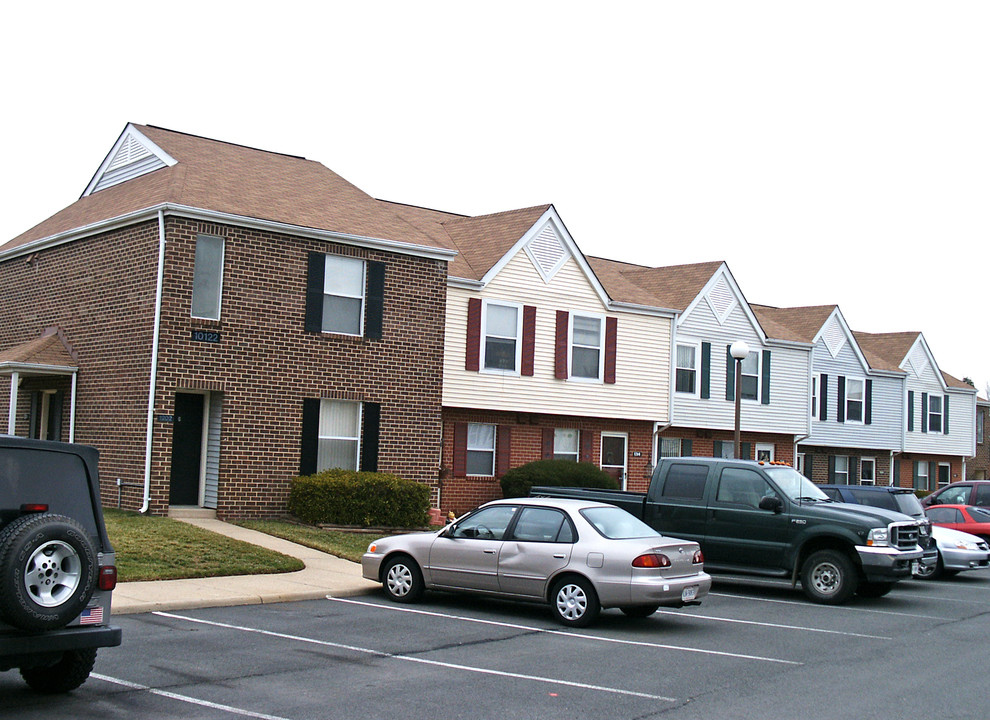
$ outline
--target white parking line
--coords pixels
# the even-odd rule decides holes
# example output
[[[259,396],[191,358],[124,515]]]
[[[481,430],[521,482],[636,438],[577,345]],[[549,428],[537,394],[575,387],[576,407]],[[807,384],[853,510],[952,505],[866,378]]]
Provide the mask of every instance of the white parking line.
[[[163,697],[242,716],[264,720],[287,720],[289,719],[278,716],[255,712],[195,698],[188,696],[154,688],[120,679],[94,673],[89,677],[132,689],[148,692]]]
[[[754,601],[759,602],[773,603],[793,605],[830,610],[878,614],[920,619],[933,619],[942,620],[944,617],[890,611],[851,607],[844,605],[834,605],[814,604],[807,601],[793,601],[724,593],[715,593],[709,592],[709,597],[721,597]]]
[[[880,636],[851,632],[782,624],[708,616],[680,611],[665,611],[661,610],[656,613],[682,617],[686,617],[708,621],[761,626],[779,629],[785,629],[816,633],[833,634],[866,639],[891,640],[890,636]]]
[[[564,686],[667,702],[677,702],[677,699],[663,696],[611,687],[588,684],[552,678],[501,671],[407,656],[366,648],[243,626],[200,619],[156,610],[155,615],[216,627],[241,631],[327,647],[332,647],[384,658],[482,674],[526,680],[558,686]]]
[[[768,657],[719,651],[657,643],[610,638],[571,631],[556,630],[490,620],[404,607],[334,597],[328,595],[327,599],[337,602],[370,607],[397,612],[402,612],[495,626],[526,631],[615,644],[654,648],[702,654],[791,665],[804,665],[800,662]]]

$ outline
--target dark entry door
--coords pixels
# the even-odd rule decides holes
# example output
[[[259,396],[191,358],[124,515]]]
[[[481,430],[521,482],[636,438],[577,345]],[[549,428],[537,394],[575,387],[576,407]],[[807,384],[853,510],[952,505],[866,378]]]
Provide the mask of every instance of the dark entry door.
[[[172,457],[170,481],[170,505],[199,505],[199,500],[202,439],[204,412],[204,395],[185,393],[176,393],[173,426]]]

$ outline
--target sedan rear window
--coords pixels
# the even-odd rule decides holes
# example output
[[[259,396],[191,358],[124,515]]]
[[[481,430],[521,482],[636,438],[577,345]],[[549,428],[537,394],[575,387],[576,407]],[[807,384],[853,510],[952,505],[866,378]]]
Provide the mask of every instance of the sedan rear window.
[[[648,525],[624,510],[616,507],[596,507],[580,510],[581,514],[600,534],[609,539],[624,539],[650,537],[660,537],[660,533]]]

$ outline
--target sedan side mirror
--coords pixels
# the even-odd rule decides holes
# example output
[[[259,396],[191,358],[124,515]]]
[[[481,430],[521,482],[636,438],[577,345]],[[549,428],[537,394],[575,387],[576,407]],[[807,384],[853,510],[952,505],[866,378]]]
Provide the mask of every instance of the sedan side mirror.
[[[783,502],[779,497],[771,496],[763,496],[759,503],[759,509],[771,511],[775,513],[780,513],[783,509]]]

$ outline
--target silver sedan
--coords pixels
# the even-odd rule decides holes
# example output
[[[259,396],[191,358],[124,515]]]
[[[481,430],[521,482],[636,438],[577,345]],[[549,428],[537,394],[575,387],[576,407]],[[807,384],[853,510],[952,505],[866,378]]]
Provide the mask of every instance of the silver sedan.
[[[710,589],[711,577],[703,571],[703,557],[698,543],[666,537],[622,509],[611,505],[579,500],[539,498],[519,498],[489,502],[437,532],[404,534],[372,542],[362,559],[363,577],[381,583],[388,598],[398,602],[415,602],[427,590],[479,592],[513,599],[548,602],[556,618],[566,626],[584,627],[594,621],[602,608],[617,607],[629,616],[646,617],[662,606],[675,607],[698,604]]]
[[[953,575],[960,571],[990,567],[990,547],[983,538],[967,533],[936,525],[932,525],[932,533],[938,552],[937,562],[929,566],[917,565],[914,577],[924,579],[935,579],[944,575]]]

